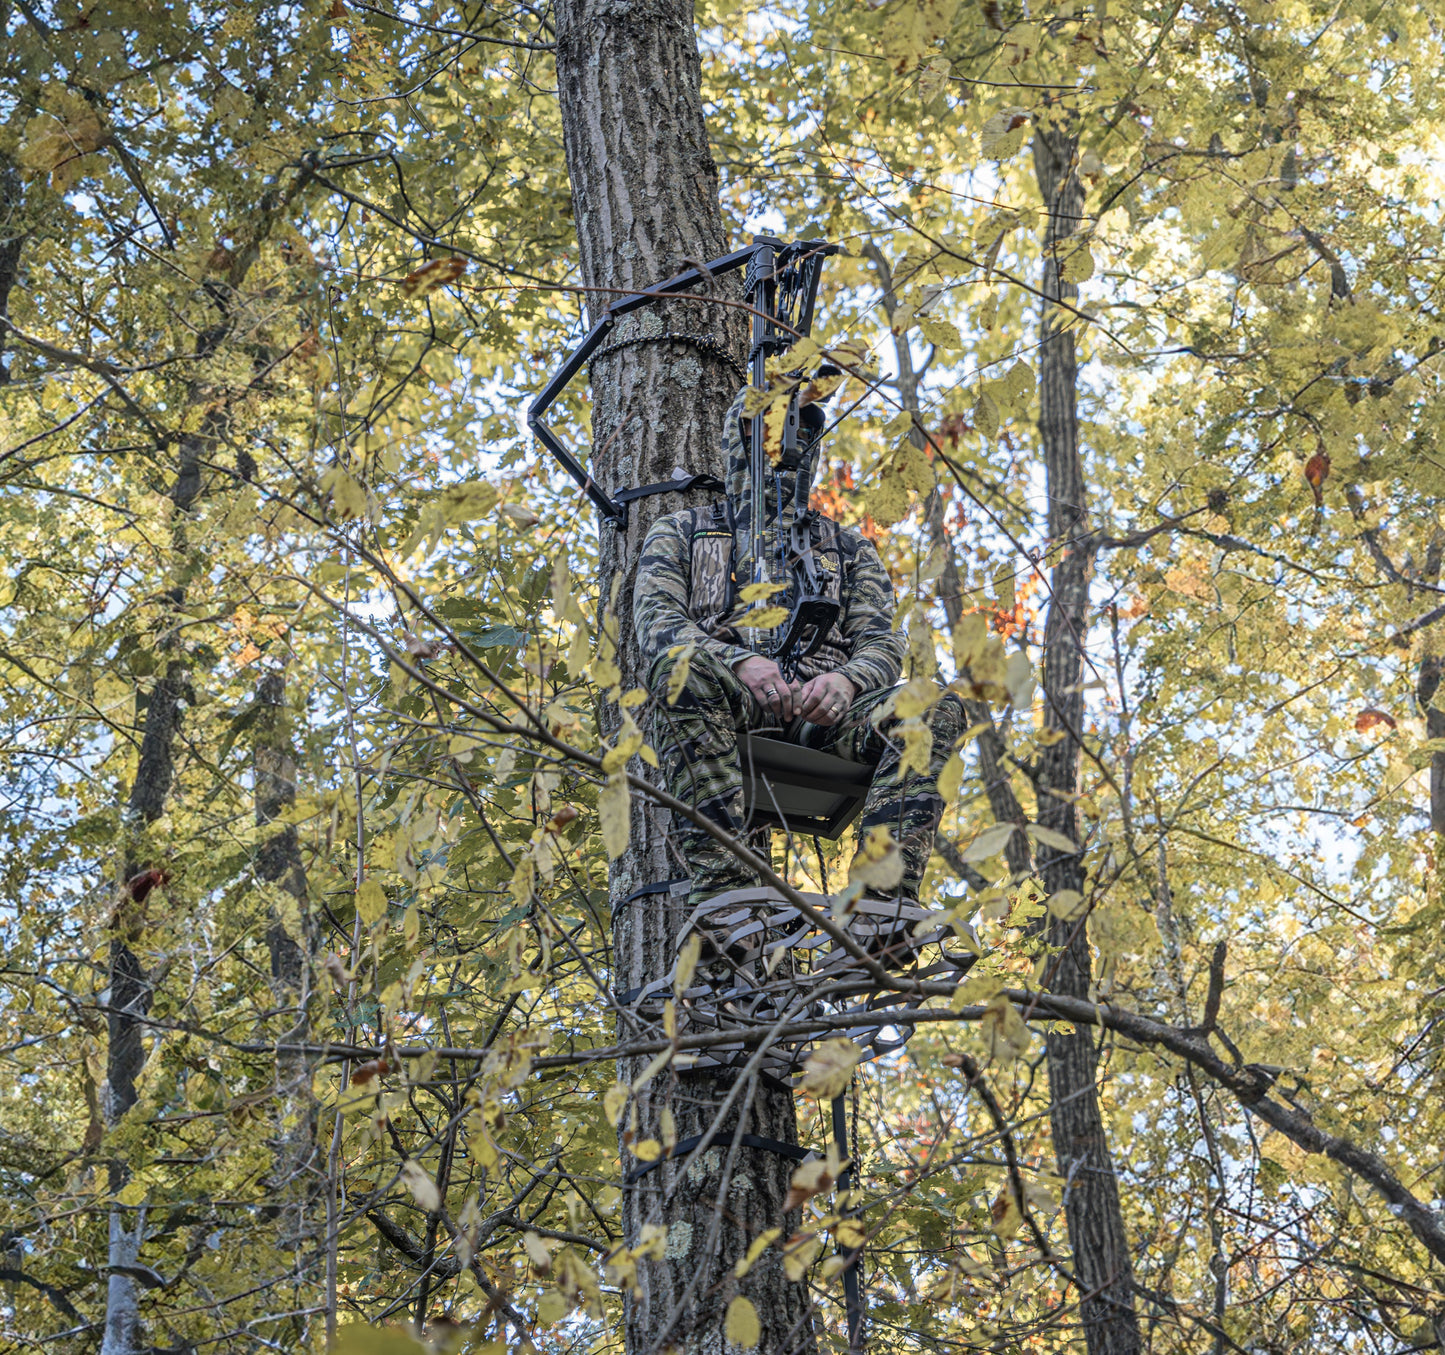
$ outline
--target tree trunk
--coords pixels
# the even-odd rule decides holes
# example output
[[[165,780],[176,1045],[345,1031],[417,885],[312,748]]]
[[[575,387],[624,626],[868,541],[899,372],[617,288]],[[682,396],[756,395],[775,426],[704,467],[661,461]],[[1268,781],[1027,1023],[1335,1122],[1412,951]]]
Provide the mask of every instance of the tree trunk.
[[[148,830],[164,813],[174,775],[174,747],[189,686],[189,664],[183,656],[168,658],[164,672],[149,695],[137,768],[124,815],[126,838],[118,900],[112,919],[109,964],[107,1075],[102,1102],[107,1129],[114,1128],[137,1103],[136,1083],[147,1057],[143,1039],[153,996],[151,980],[134,948],[146,929],[147,910],[156,907],[160,886],[144,879],[145,872],[164,868],[149,839]],[[125,1209],[113,1203],[109,1218],[107,1301],[102,1355],[130,1355],[139,1348],[140,1325],[137,1280],[117,1267],[134,1267],[144,1238],[145,1209],[139,1210],[129,1228]],[[172,547],[184,550],[184,522],[200,491],[201,436],[192,434],[180,442],[176,480],[169,494],[175,513]],[[109,1169],[112,1194],[122,1187],[130,1174],[127,1164],[114,1158]],[[184,588],[176,586],[170,596],[178,608],[184,600]]]
[[[1038,822],[1077,843],[1081,837],[1075,803],[1050,792],[1077,792],[1085,710],[1082,686],[1094,549],[1088,515],[1087,490],[1078,439],[1075,341],[1071,314],[1052,303],[1077,299],[1077,287],[1061,278],[1059,266],[1082,219],[1084,193],[1074,167],[1078,139],[1062,127],[1037,131],[1032,147],[1038,183],[1047,214],[1043,287],[1040,429],[1048,497],[1048,552],[1053,562],[1044,643],[1043,676],[1047,725],[1066,736],[1039,755]],[[1115,1174],[1101,1117],[1096,1082],[1097,1052],[1086,1028],[1067,1035],[1051,1027],[1046,1039],[1051,1097],[1051,1126],[1059,1173],[1066,1179],[1065,1209],[1089,1355],[1132,1355],[1141,1348],[1133,1300],[1133,1274]],[[1046,980],[1052,992],[1088,999],[1091,982],[1091,956],[1083,922],[1054,920],[1047,929],[1049,944],[1060,951],[1050,962]],[[1085,891],[1086,878],[1081,854],[1040,847],[1043,882],[1050,895],[1066,890]]]
[[[110,941],[107,1072],[102,1111],[108,1128],[114,1127],[136,1105],[136,1083],[147,1057],[143,1039],[153,996],[152,982],[134,946],[146,930],[146,898],[136,898],[130,883],[147,870],[163,870],[165,853],[150,839],[149,830],[164,814],[174,778],[174,748],[190,686],[190,663],[172,631],[157,644],[158,653],[170,655],[148,698],[135,778],[125,807],[122,870]],[[170,544],[173,578],[184,580],[196,564],[188,537],[189,516],[203,492],[203,468],[225,442],[230,417],[225,407],[207,408],[198,430],[182,434],[176,444],[176,478],[168,493],[173,509]],[[109,1220],[107,1308],[101,1355],[135,1355],[140,1335],[137,1280],[115,1268],[134,1265],[144,1237],[144,1210],[128,1230],[123,1207],[113,1204]],[[220,311],[219,321],[197,335],[194,351],[198,359],[210,356],[227,339],[233,326],[234,300],[275,221],[312,181],[305,172],[283,194],[271,190],[260,200],[252,235],[236,253],[224,282],[208,285],[207,294]],[[212,397],[203,385],[193,385],[188,393],[187,407],[209,406]],[[125,1163],[113,1159],[110,1172],[113,1193],[130,1175]],[[186,603],[186,584],[177,581],[167,594],[177,612]]]
[[[9,299],[19,274],[19,265],[25,232],[18,224],[22,216],[23,197],[20,173],[7,156],[0,154],[0,385],[7,384],[10,378],[5,353],[8,337],[8,315]]]
[[[727,250],[714,165],[704,124],[693,6],[680,0],[565,0],[557,6],[557,65],[565,144],[583,274],[593,318],[620,295]],[[639,1265],[640,1295],[626,1302],[627,1351],[722,1352],[723,1311],[736,1292],[752,1297],[762,1321],[761,1348],[775,1355],[813,1348],[805,1287],[785,1281],[777,1249],[770,1250],[740,1283],[731,1272],[752,1236],[781,1223],[791,1162],[746,1147],[708,1151],[686,1178],[668,1162],[625,1191],[624,1232],[634,1245],[645,1222],[668,1224],[667,1259]],[[719,425],[741,378],[723,358],[683,340],[628,345],[592,364],[594,473],[607,491],[668,478],[675,463],[692,472],[723,472]],[[625,991],[667,972],[683,916],[681,902],[654,895],[626,905],[625,898],[638,887],[688,873],[665,843],[667,818],[635,802],[630,847],[612,866],[614,982]],[[647,682],[632,627],[631,592],[641,543],[656,517],[684,506],[675,496],[636,501],[626,531],[602,526],[600,582],[604,606],[616,585],[619,658],[624,690]],[[669,1104],[680,1139],[707,1130],[730,1086],[729,1078],[693,1072],[659,1075],[641,1094],[639,1137],[656,1136],[659,1112]],[[715,336],[740,363],[746,353],[744,313],[701,301],[650,305],[620,325],[619,340],[671,332]],[[789,1089],[760,1081],[751,1091],[747,1132],[796,1143],[795,1107]],[[736,1128],[743,1094],[720,1127]],[[715,285],[736,297],[739,283],[728,278]],[[617,711],[608,706],[609,735],[617,727]],[[627,1063],[618,1073],[629,1080],[640,1070]],[[737,1170],[725,1171],[730,1151]]]
[[[256,690],[257,719],[253,753],[255,816],[258,827],[277,826],[258,846],[255,871],[259,879],[280,891],[272,906],[266,937],[270,957],[272,994],[279,1023],[277,1042],[304,1044],[308,1037],[314,936],[307,905],[307,883],[295,824],[277,821],[296,803],[296,776],[284,671],[271,671],[261,677]],[[310,1086],[311,1069],[305,1055],[276,1055],[277,1100],[273,1112],[272,1169],[267,1188],[280,1222],[278,1245],[284,1250],[294,1250],[306,1235],[306,1211],[321,1182],[314,1164],[316,1141],[316,1109]]]

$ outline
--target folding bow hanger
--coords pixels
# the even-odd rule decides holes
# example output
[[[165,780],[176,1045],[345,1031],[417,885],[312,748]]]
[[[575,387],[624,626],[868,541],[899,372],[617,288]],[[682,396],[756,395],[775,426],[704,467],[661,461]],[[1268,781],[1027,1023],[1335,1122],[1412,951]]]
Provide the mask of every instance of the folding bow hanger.
[[[528,411],[528,426],[582,488],[607,522],[622,531],[628,526],[628,503],[640,498],[701,488],[719,491],[725,487],[714,475],[680,473],[671,480],[626,488],[609,497],[544,420],[544,414],[601,345],[620,318],[661,297],[683,294],[702,283],[745,267],[744,294],[752,312],[748,369],[753,387],[764,391],[769,385],[767,361],[810,334],[822,262],[827,255],[840,252],[842,247],[823,240],[784,241],[772,236],[755,236],[752,245],[685,271],[609,306],[535,399]],[[753,633],[753,647],[762,654],[771,650],[787,680],[794,679],[797,663],[819,647],[839,615],[839,604],[826,595],[812,551],[812,522],[805,513],[793,522],[777,553],[792,582],[792,609],[779,643],[770,647],[761,632]],[[765,544],[766,484],[770,467],[796,469],[806,461],[822,432],[821,423],[802,430],[799,393],[795,390],[789,399],[776,458],[769,456],[762,416],[751,419],[749,470],[754,490],[752,519],[748,524],[753,572],[750,583],[772,582]],[[821,375],[837,374],[837,368],[823,367]]]
[[[686,293],[707,281],[746,267],[745,293],[752,310],[752,336],[748,364],[754,385],[766,388],[766,358],[789,348],[800,337],[810,333],[821,265],[826,255],[841,252],[841,246],[820,239],[789,242],[761,234],[748,246],[689,269],[612,304],[601,315],[580,344],[558,368],[528,408],[527,425],[589,497],[605,521],[624,531],[628,522],[627,504],[637,498],[701,487],[722,489],[717,477],[701,475],[622,490],[610,497],[543,419],[546,412],[598,349],[620,318],[660,298]],[[796,439],[797,399],[789,409],[789,424]]]

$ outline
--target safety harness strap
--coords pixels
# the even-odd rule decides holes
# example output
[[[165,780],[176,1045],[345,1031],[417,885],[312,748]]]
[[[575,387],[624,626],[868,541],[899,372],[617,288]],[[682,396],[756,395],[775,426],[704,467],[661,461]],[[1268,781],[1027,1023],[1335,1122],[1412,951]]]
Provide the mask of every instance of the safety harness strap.
[[[704,473],[693,475],[679,475],[671,480],[620,490],[614,497],[617,502],[625,504],[641,498],[676,492],[683,493],[698,489],[716,492],[724,489],[724,483],[714,475]]]

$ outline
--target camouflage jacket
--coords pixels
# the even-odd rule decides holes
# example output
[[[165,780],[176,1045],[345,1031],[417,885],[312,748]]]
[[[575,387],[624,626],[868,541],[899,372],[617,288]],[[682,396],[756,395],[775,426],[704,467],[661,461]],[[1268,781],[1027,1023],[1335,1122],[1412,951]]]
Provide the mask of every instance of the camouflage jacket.
[[[633,595],[634,623],[641,649],[649,666],[675,646],[691,642],[733,666],[751,653],[734,622],[749,607],[733,604],[729,615],[716,606],[720,593],[732,605],[734,590],[716,580],[693,579],[694,562],[708,557],[695,549],[695,537],[719,535],[720,523],[738,524],[733,552],[738,578],[746,578],[744,528],[751,511],[751,492],[741,421],[742,393],[727,413],[723,438],[728,463],[726,515],[688,509],[659,518],[644,541]],[[819,652],[799,664],[799,676],[805,679],[826,671],[840,671],[862,693],[898,682],[906,638],[893,629],[895,603],[891,581],[875,548],[860,532],[820,517],[814,532],[825,554],[836,558],[841,615]],[[777,473],[767,489],[767,522],[769,547],[806,506],[816,452],[797,471]],[[775,601],[788,606],[790,601],[781,595]]]

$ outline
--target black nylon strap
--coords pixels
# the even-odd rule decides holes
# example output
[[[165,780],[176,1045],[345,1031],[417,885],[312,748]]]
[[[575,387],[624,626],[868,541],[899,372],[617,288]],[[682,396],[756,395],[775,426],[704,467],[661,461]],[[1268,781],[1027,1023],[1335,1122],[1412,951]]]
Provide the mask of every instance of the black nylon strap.
[[[736,1140],[743,1146],[770,1152],[797,1161],[803,1161],[811,1155],[810,1151],[799,1146],[751,1134],[742,1134],[740,1138],[730,1133],[723,1133],[712,1137],[709,1147],[731,1147]],[[703,1141],[704,1135],[696,1135],[679,1141],[668,1159],[661,1158],[646,1164],[625,1175],[624,1186],[634,1184],[667,1160],[674,1160],[689,1153]]]
[[[614,497],[615,501],[624,504],[641,498],[676,492],[680,493],[700,489],[716,492],[724,490],[725,486],[719,478],[707,473],[703,473],[626,489],[618,492]]]
[[[667,880],[648,884],[638,888],[623,898],[619,906],[624,906],[644,897],[670,893],[675,885],[687,883],[691,877],[677,877]]]

